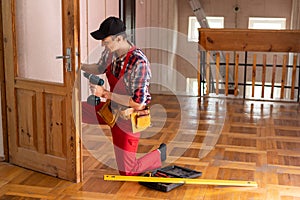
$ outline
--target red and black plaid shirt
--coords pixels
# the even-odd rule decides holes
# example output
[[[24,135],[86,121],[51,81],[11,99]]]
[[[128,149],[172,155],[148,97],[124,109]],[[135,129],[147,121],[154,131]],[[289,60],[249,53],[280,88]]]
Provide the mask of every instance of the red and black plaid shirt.
[[[127,64],[124,75],[124,80],[128,93],[136,103],[142,104],[146,104],[150,103],[151,97],[150,92],[149,94],[149,89],[151,74],[150,64],[147,58],[143,52],[139,49],[132,50],[132,52]],[[123,67],[126,55],[118,58],[113,57],[111,64],[111,69],[114,76],[118,78],[121,70]],[[110,57],[108,51],[104,51],[102,55],[102,61],[105,60],[104,62],[107,63],[110,61],[106,60]],[[104,65],[102,62],[102,66],[102,68],[99,61],[99,68],[103,69]]]

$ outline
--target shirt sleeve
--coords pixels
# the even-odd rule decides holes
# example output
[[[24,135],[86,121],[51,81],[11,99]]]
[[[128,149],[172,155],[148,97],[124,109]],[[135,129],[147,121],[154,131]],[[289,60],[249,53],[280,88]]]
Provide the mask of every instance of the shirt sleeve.
[[[151,97],[150,92],[149,94],[149,89],[151,74],[150,65],[149,61],[145,58],[141,59],[137,59],[137,60],[133,69],[133,71],[131,79],[131,91],[133,91],[133,94],[132,98],[136,103],[143,104],[147,105],[146,104],[150,103]]]
[[[108,50],[104,50],[101,54],[101,56],[97,64],[98,66],[98,70],[100,73],[104,73],[104,72],[106,69],[107,65],[111,63],[111,56]]]

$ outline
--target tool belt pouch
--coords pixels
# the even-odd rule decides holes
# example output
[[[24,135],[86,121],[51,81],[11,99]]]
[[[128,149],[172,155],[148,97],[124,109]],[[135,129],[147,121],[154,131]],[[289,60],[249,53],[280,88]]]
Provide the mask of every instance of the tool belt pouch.
[[[112,109],[111,108],[111,102],[108,98],[107,100],[103,106],[97,111],[97,115],[98,113],[104,121],[112,128],[115,124],[117,120],[118,116],[118,111],[117,113],[113,113]]]
[[[141,132],[142,131],[149,127],[151,124],[151,120],[150,111],[149,107],[147,107],[143,110],[139,111],[135,111],[131,114],[132,130],[133,133]]]

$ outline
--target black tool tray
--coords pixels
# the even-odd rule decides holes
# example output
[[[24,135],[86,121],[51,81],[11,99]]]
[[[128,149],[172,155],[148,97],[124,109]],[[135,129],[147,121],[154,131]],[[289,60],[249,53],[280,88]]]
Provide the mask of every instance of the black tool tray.
[[[193,178],[200,177],[202,174],[202,172],[200,172],[186,168],[174,165],[170,166],[169,166],[155,170],[150,173],[144,175],[145,176],[149,176],[149,174],[151,174],[151,177],[159,177],[178,178]],[[169,192],[171,190],[180,186],[184,184],[185,183],[165,183],[147,182],[140,182],[141,185],[157,190],[165,192]]]

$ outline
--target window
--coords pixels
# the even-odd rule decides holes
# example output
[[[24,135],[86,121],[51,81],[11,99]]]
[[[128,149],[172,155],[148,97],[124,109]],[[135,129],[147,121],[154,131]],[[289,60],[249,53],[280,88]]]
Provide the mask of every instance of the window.
[[[189,18],[188,35],[188,41],[191,42],[198,42],[198,37],[199,33],[198,32],[198,28],[200,28],[200,25],[196,17],[194,16],[190,16]],[[224,17],[206,17],[208,23],[210,28],[224,28]]]
[[[254,17],[250,17],[249,19],[249,23],[248,28],[251,29],[271,29],[275,30],[286,29],[286,18],[268,18]]]
[[[198,94],[198,79],[196,78],[187,78],[186,81],[186,91],[188,95],[197,96]]]

